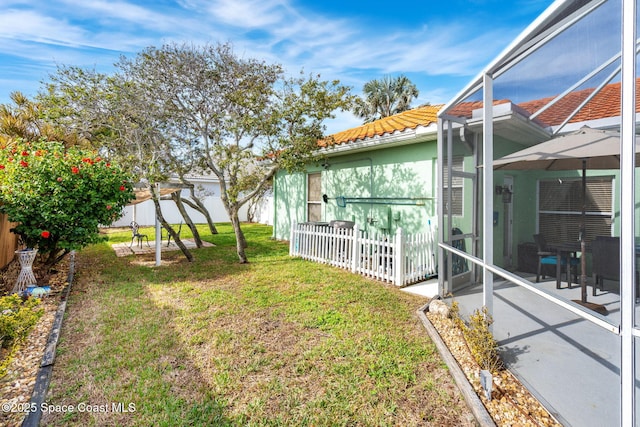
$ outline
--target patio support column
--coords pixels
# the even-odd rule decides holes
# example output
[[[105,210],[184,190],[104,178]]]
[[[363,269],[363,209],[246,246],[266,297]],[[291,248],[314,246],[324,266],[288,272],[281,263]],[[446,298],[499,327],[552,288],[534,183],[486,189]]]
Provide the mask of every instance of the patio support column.
[[[620,168],[621,180],[620,229],[621,261],[620,292],[621,322],[621,367],[620,371],[621,385],[621,426],[628,427],[635,426],[636,415],[635,410],[635,354],[634,335],[638,333],[634,328],[635,252],[635,158],[636,97],[635,90],[636,68],[636,0],[622,0],[622,42],[621,67],[622,71],[621,84],[621,155]]]
[[[483,140],[482,163],[483,212],[482,223],[483,221],[482,258],[484,260],[483,275],[483,304],[487,309],[489,315],[493,316],[493,273],[486,268],[487,265],[493,265],[493,162],[493,78],[488,74],[483,74]]]
[[[437,171],[436,183],[437,195],[436,208],[438,221],[437,238],[437,242],[445,242],[444,225],[444,192],[440,189],[444,188],[442,180],[444,164],[443,165],[444,151],[444,127],[446,122],[448,135],[450,132],[451,121],[438,118],[437,135],[437,157],[436,161]],[[439,295],[445,295],[452,290],[448,287],[450,289],[445,288],[444,281],[444,276],[449,273],[443,271],[444,266],[449,264],[444,261],[445,252],[441,246],[437,245],[437,251],[438,269],[441,273],[438,276],[438,289]]]
[[[161,266],[161,244],[162,246],[161,238],[161,225],[156,211],[155,220],[155,266]],[[152,190],[156,192],[156,197],[160,200],[160,188],[159,183],[156,183]]]

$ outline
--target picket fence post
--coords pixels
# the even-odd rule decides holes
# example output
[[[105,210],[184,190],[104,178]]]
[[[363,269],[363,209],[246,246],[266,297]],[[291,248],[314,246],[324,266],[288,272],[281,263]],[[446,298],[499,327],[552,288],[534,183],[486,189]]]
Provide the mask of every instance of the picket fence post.
[[[289,255],[291,256],[296,255],[295,251],[294,251],[296,232],[297,226],[297,222],[294,221],[291,228],[290,233],[290,244]]]
[[[359,230],[357,222],[352,229],[352,234],[351,257],[351,271],[356,274],[358,271],[360,260],[360,251],[359,234],[360,236]]]
[[[404,235],[403,231],[401,227],[396,230],[396,234],[394,240],[393,260],[393,264],[395,275],[394,285],[398,286],[402,286],[404,283],[405,263],[404,261],[405,257],[404,252],[405,252],[404,241]]]

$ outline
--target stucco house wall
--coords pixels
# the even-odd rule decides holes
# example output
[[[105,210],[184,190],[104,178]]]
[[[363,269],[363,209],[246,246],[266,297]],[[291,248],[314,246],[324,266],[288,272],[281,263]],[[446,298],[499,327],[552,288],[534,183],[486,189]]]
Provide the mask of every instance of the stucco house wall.
[[[274,186],[274,238],[288,240],[293,222],[301,223],[309,221],[307,213],[307,177],[309,173],[321,173],[321,192],[329,199],[321,205],[321,221],[342,220],[355,221],[360,229],[382,233],[395,233],[399,227],[411,233],[427,231],[436,225],[436,143],[437,137],[435,125],[427,118],[416,119],[412,127],[404,127],[402,120],[410,112],[406,112],[392,117],[400,120],[395,125],[380,133],[364,136],[369,129],[381,124],[374,122],[333,136],[334,144],[319,150],[324,159],[315,164],[309,164],[304,172],[292,173],[281,171],[276,175]],[[434,119],[439,106],[427,106],[420,109],[430,113]],[[345,134],[363,136],[359,138],[340,140]]]

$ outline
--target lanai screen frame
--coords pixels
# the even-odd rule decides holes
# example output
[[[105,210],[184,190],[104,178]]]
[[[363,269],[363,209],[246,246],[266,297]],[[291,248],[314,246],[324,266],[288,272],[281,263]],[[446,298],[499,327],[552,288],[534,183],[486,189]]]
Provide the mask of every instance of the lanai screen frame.
[[[438,276],[441,296],[452,292],[452,256],[462,257],[472,265],[472,275],[477,270],[483,284],[483,305],[493,313],[493,276],[497,275],[544,297],[548,300],[621,337],[620,414],[621,426],[635,426],[635,338],[640,337],[640,330],[635,323],[635,303],[634,286],[636,274],[635,261],[635,166],[636,102],[637,7],[636,0],[582,0],[573,1],[557,0],[506,49],[439,112],[438,119],[438,180],[441,188],[451,189],[451,166],[453,141],[474,138],[472,143],[476,174],[474,183],[473,214],[470,240],[472,244],[467,253],[455,247],[451,232],[452,217],[450,212],[445,215],[444,206],[451,206],[451,191],[438,192],[439,252],[440,265],[445,271]],[[494,139],[494,109],[483,107],[494,104],[494,80],[558,34],[601,5],[614,1],[621,4],[620,51],[621,112],[620,119],[621,145],[620,179],[621,184],[620,219],[621,271],[620,308],[621,312],[620,323],[616,325],[575,305],[541,292],[527,281],[495,265],[493,258],[493,234],[494,187],[493,176]],[[457,105],[478,91],[482,92],[482,134],[468,135],[465,131],[465,119],[451,113]],[[444,168],[448,170],[449,183],[443,182]],[[443,159],[449,159],[445,165]]]

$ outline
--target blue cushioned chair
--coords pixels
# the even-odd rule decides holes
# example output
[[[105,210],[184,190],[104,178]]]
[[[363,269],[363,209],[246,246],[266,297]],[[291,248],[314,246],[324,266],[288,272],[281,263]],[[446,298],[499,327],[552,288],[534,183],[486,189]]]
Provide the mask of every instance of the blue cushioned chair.
[[[541,276],[544,278],[542,271],[542,265],[551,265],[556,266],[558,261],[556,252],[550,251],[547,246],[546,240],[542,234],[534,234],[534,240],[538,249],[538,262],[536,282],[539,282]],[[568,257],[565,256],[560,258],[561,266],[561,271],[565,271],[567,280],[569,286],[571,286],[571,280],[570,275],[572,270],[574,275],[574,280],[577,284],[577,267],[580,263],[580,259],[574,256]]]

